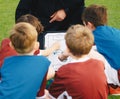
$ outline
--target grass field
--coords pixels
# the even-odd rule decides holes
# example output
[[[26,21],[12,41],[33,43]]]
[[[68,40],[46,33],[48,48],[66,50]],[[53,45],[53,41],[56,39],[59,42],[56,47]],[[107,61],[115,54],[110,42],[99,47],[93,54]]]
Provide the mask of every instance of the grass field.
[[[2,39],[9,36],[9,31],[13,25],[14,24],[15,10],[19,1],[20,0],[0,0],[0,43]],[[86,6],[90,5],[91,4],[100,4],[105,5],[108,9],[108,16],[109,14],[108,21],[109,19],[108,24],[109,25],[120,29],[120,23],[119,25],[120,21],[120,8],[119,3],[120,5],[120,0],[86,0]]]
[[[19,1],[20,0],[0,0],[0,43],[2,39],[8,37],[9,35],[9,31],[14,24],[15,16],[15,10]],[[90,5],[91,4],[100,4],[105,5],[108,9],[108,25],[115,27],[119,29],[120,29],[120,5],[119,7],[120,3],[120,0],[86,0],[85,3],[86,1],[86,6]],[[115,98],[111,96],[111,97],[108,98],[111,99],[120,99],[120,97],[117,97]]]
[[[0,42],[3,38],[8,37],[9,33],[9,31],[13,25],[14,23],[15,10],[18,2],[18,0],[0,0]]]
[[[108,11],[108,25],[115,27],[120,29],[120,5],[119,7],[120,3],[120,0],[86,0],[86,5],[88,6],[90,4],[98,4],[105,5],[107,7]]]

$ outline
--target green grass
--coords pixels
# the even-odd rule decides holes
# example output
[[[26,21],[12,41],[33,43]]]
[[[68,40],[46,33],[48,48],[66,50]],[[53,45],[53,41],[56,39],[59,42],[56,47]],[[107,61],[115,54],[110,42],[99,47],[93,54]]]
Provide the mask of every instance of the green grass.
[[[12,27],[14,23],[15,10],[18,2],[18,0],[0,0],[0,41],[4,38],[9,36],[9,31]]]
[[[0,43],[2,39],[7,37],[9,36],[9,32],[13,25],[14,25],[15,15],[15,10],[19,1],[20,0],[0,0]],[[119,29],[120,29],[120,24],[119,26],[120,20],[120,8],[119,3],[120,5],[120,0],[85,0],[86,2],[86,6],[90,5],[91,4],[100,4],[105,5],[108,9],[108,25],[115,27]]]
[[[98,4],[106,6],[108,11],[108,25],[111,26],[112,26],[116,28],[120,29],[120,23],[119,25],[120,21],[120,5],[119,7],[120,3],[120,0],[86,0],[86,6],[90,5],[91,4]]]
[[[15,12],[17,5],[19,1],[20,0],[0,0],[0,43],[2,39],[7,37],[9,36],[9,32],[12,27],[13,26],[15,21],[14,22],[15,18]],[[86,6],[90,5],[91,4],[98,4],[105,5],[108,9],[108,25],[115,27],[119,29],[120,29],[120,8],[119,3],[120,5],[120,0],[85,0],[86,2]],[[109,99],[116,99],[120,99],[119,95],[117,98],[117,96],[114,98],[111,96],[109,96]]]

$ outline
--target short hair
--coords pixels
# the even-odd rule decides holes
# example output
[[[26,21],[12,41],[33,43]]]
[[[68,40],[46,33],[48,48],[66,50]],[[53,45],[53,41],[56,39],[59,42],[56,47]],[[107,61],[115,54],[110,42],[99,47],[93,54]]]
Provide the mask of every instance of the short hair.
[[[35,26],[34,28],[31,24],[24,22],[19,22],[21,23],[17,23],[13,28],[10,33],[10,38],[11,42],[14,47],[14,48],[17,52],[21,54],[28,53],[32,51],[34,47],[35,41],[37,41],[37,32],[35,28]]]
[[[16,23],[22,22],[26,22],[32,24],[36,29],[38,33],[38,34],[42,33],[42,32],[44,29],[43,25],[41,23],[38,19],[38,18],[30,14],[25,14],[27,15],[22,15],[21,17],[17,19]]]
[[[85,27],[82,25],[71,25],[73,26],[69,27],[65,36],[66,44],[71,53],[75,56],[82,56],[80,55],[88,54],[94,42],[94,38],[91,30],[90,30],[86,27]]]
[[[95,27],[107,24],[107,8],[105,6],[101,5],[91,5],[87,7],[86,7],[84,11],[83,10],[82,19],[87,25],[87,22],[91,22]]]

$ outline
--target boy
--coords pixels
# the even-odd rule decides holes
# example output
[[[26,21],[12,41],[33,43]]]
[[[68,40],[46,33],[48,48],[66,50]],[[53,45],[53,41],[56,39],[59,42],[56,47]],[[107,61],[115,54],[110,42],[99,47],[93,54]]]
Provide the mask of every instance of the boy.
[[[112,94],[120,94],[120,84],[118,80],[118,75],[120,71],[120,53],[119,55],[120,49],[120,43],[118,43],[120,40],[120,30],[117,29],[106,25],[107,23],[107,10],[104,6],[96,5],[90,5],[89,7],[85,8],[84,13],[83,11],[82,19],[85,25],[86,26],[93,31],[93,34],[95,38],[95,44],[97,48],[97,51],[103,55],[107,61],[110,68],[111,67],[113,68],[106,69],[107,73],[106,74],[108,79],[110,80],[107,82],[113,86],[109,88],[113,88],[110,92]],[[117,71],[115,73],[115,70],[118,70],[118,74],[116,73]],[[118,89],[116,90],[112,91],[114,90],[113,89]]]
[[[88,7],[84,10],[82,17],[82,19],[85,25],[93,31],[93,34],[95,38],[95,42],[98,52],[100,52],[107,60],[114,69],[119,70],[120,68],[120,53],[119,55],[120,49],[120,43],[118,43],[120,40],[120,30],[116,29],[106,25],[107,23],[107,9],[103,6],[96,5],[92,5]]]
[[[7,38],[3,40],[1,44],[0,55],[0,67],[1,67],[3,63],[5,58],[11,56],[17,55],[17,53],[10,45],[10,39]],[[42,25],[38,19],[38,18],[35,17],[35,16],[28,14],[22,16],[15,22],[17,23],[21,22],[25,22],[29,23],[35,27],[37,31],[38,35],[40,35],[41,34],[43,30],[43,26]],[[39,55],[48,56],[49,55],[56,50],[59,49],[59,45],[58,42],[55,42],[52,46],[44,50],[39,49],[36,51],[35,51],[34,55],[38,55],[39,53]],[[47,78],[49,79],[54,76],[54,72],[55,74],[54,70],[52,70],[51,66],[49,71],[51,72],[48,73],[48,77]]]
[[[91,31],[87,28],[83,26],[79,25],[74,25],[69,28],[65,36],[65,39],[67,48],[67,52],[69,52],[70,57],[74,58],[73,59],[72,62],[62,66],[62,67],[59,68],[54,79],[54,81],[50,87],[49,91],[50,95],[50,97],[57,99],[62,99],[67,96],[67,98],[74,99],[107,99],[107,94],[108,94],[106,77],[104,73],[104,66],[102,62],[98,60],[89,58],[88,55],[89,52],[94,42],[94,38]]]
[[[10,43],[10,39],[6,38],[4,39],[3,39],[1,43],[0,56],[0,67],[1,67],[4,61],[4,58],[11,56],[17,55],[17,53],[12,47],[11,49]],[[38,19],[32,15],[28,14],[22,16],[15,22],[17,23],[21,22],[25,22],[29,23],[35,27],[37,31],[38,35],[40,35],[41,34],[43,30],[43,26],[42,25]],[[35,54],[38,54],[39,52],[39,50],[35,51]]]
[[[44,29],[43,25],[41,23],[38,19],[38,18],[30,14],[27,14],[22,16],[15,22],[17,23],[22,22],[26,22],[32,24],[36,29],[38,33],[38,35],[42,34],[45,34],[43,33],[42,33]],[[46,49],[42,50],[44,49],[40,49],[40,53],[39,50],[34,53],[37,54],[39,54],[44,56],[48,56],[56,50],[60,49],[59,48],[59,45],[58,42],[55,43],[50,47]],[[41,47],[41,42],[39,42],[40,44]],[[38,37],[39,37],[40,36],[38,36]],[[37,52],[38,53],[36,53],[36,52]]]
[[[11,48],[9,44],[10,42],[11,41],[7,38],[3,39],[1,43],[0,54],[0,68],[2,66],[4,59],[5,58],[9,56],[12,56],[17,55],[16,51],[12,48]],[[39,20],[35,16],[28,14],[22,16],[15,22],[17,23],[21,22],[25,22],[29,23],[35,27],[39,36],[41,33],[42,35],[43,27]],[[59,49],[59,45],[57,41],[56,43],[54,43],[51,47],[44,50],[38,49],[37,52],[36,50],[34,54],[36,55],[39,54],[44,56],[48,56],[49,55],[56,50]],[[40,45],[41,47],[41,44]]]
[[[35,28],[36,27],[34,27],[28,23],[23,22],[19,22],[21,23],[16,24],[11,31],[10,39],[11,41],[10,45],[15,49],[18,54],[18,56],[13,56],[6,58],[2,66],[1,71],[1,75],[0,92],[0,99],[35,99],[36,96],[39,89],[39,87],[42,93],[38,95],[41,96],[39,95],[43,96],[44,95],[44,91],[46,80],[46,76],[50,63],[50,61],[43,56],[34,56],[34,51],[38,49],[39,48],[39,44],[37,41],[37,32]]]

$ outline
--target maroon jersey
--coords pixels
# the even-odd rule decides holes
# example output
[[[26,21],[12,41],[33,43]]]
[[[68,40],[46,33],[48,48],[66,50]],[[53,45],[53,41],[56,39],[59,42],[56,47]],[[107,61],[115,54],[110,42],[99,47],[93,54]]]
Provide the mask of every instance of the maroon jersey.
[[[104,73],[104,66],[102,62],[94,59],[89,59],[89,60],[82,62],[80,62],[70,63],[63,66],[58,70],[55,76],[55,77],[54,81],[49,90],[50,94],[54,97],[56,98],[66,91],[68,94],[68,95],[72,97],[72,99],[107,99],[108,94],[108,90],[106,77]]]

